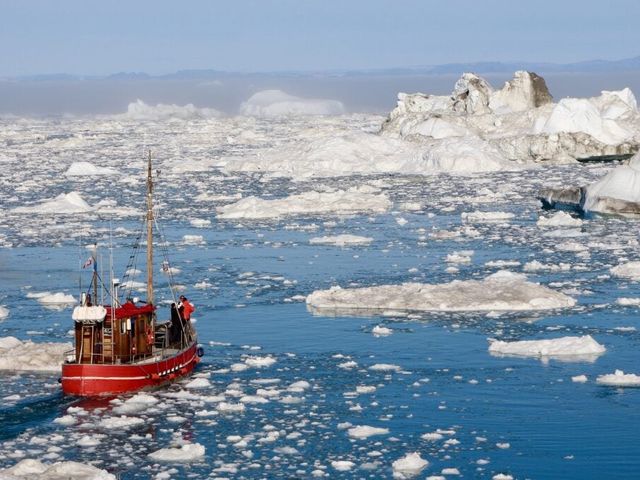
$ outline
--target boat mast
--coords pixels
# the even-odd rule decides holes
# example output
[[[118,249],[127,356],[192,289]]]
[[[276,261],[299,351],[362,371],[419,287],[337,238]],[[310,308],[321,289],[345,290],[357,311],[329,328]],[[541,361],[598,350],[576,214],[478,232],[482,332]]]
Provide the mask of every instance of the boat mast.
[[[147,213],[146,217],[147,235],[147,304],[154,304],[153,275],[153,222],[154,218],[153,213],[153,201],[152,197],[153,189],[151,151],[149,150],[148,160],[147,183]]]

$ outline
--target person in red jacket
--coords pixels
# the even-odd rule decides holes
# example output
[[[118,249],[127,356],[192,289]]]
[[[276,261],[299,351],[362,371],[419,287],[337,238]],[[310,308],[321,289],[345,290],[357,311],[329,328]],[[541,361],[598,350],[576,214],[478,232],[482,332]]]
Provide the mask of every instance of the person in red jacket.
[[[178,306],[179,311],[183,319],[187,321],[190,321],[191,314],[195,311],[195,308],[188,300],[183,294],[179,298],[180,302]]]

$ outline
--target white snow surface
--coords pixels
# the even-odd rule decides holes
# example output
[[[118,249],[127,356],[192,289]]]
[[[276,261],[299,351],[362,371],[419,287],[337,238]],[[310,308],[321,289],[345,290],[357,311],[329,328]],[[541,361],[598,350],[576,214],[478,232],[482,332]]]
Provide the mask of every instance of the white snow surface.
[[[51,464],[46,464],[38,460],[30,459],[24,459],[12,467],[6,469],[0,470],[0,479],[5,480],[21,479],[38,480],[116,480],[116,476],[98,468],[93,466],[71,461],[59,462]]]
[[[313,99],[303,98],[288,94],[280,90],[273,89],[271,90],[265,90],[255,93],[245,102],[240,105],[240,115],[254,116],[273,117],[292,115],[337,115],[345,113],[344,105],[340,102],[336,100],[318,99]]]
[[[178,447],[163,448],[155,451],[149,454],[148,457],[155,461],[164,462],[174,462],[179,463],[196,461],[205,456],[205,447],[198,443],[191,443],[189,444],[185,444]]]
[[[614,374],[607,374],[598,376],[596,380],[597,383],[602,385],[624,387],[640,387],[640,375],[633,374],[629,373],[625,374],[623,370],[615,370]]]
[[[383,213],[390,208],[391,202],[385,193],[373,193],[371,188],[355,187],[347,190],[341,190],[330,192],[311,191],[293,195],[284,198],[271,200],[250,196],[228,205],[217,207],[218,218],[225,219],[275,219],[295,215],[327,215],[332,214],[343,215],[359,213]]]
[[[0,370],[19,371],[48,371],[55,372],[60,370],[64,358],[64,353],[72,349],[71,343],[52,342],[36,343],[29,340],[23,342],[14,337],[2,337],[0,340]]]
[[[536,340],[514,341],[510,342],[502,341],[493,341],[489,346],[489,353],[497,355],[508,355],[530,357],[552,357],[601,355],[606,351],[605,347],[599,343],[589,335],[578,337],[574,337],[570,336],[552,339]]]
[[[333,287],[328,290],[316,290],[308,296],[306,302],[310,309],[315,312],[349,312],[353,313],[384,310],[405,311],[503,311],[543,310],[575,306],[575,299],[538,284],[527,281],[525,276],[505,271],[500,271],[487,277],[483,280],[455,280],[449,283],[437,284],[410,283],[358,288],[347,288]]]

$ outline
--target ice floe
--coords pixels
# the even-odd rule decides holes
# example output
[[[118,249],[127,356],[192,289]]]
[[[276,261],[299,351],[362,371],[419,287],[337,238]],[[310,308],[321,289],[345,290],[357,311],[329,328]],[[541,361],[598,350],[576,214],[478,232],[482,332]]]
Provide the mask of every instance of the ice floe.
[[[273,219],[295,215],[325,215],[334,214],[343,215],[359,213],[384,213],[390,208],[391,202],[386,194],[372,192],[370,188],[359,187],[331,192],[322,192],[312,191],[294,195],[280,199],[269,200],[256,197],[247,197],[235,203],[217,207],[218,218],[225,219]]]
[[[385,435],[389,434],[389,429],[369,426],[365,425],[361,426],[356,426],[348,429],[348,435],[353,438],[364,439],[373,436],[381,435]]]
[[[502,341],[492,341],[489,346],[489,352],[493,355],[507,355],[512,356],[535,357],[562,358],[570,359],[570,357],[592,360],[603,354],[607,350],[604,346],[600,344],[589,335],[578,337],[564,337],[551,339],[515,341],[510,342]]]
[[[538,284],[527,281],[525,276],[511,272],[501,271],[487,277],[483,280],[457,280],[443,284],[432,284],[410,283],[358,288],[347,288],[333,287],[328,290],[316,290],[308,296],[306,302],[312,312],[320,314],[335,314],[342,313],[361,314],[374,313],[388,310],[407,311],[497,311],[543,310],[570,307],[576,304],[573,298]]]
[[[540,217],[536,223],[541,227],[577,227],[582,225],[583,221],[579,218],[575,218],[563,211],[559,211],[548,217]]]
[[[51,200],[46,200],[34,206],[21,206],[13,209],[13,213],[26,214],[33,214],[42,215],[61,214],[70,215],[80,213],[86,213],[94,210],[82,197],[79,192],[71,192],[66,194],[62,193]]]
[[[340,235],[332,236],[314,237],[309,240],[309,243],[313,245],[333,245],[342,247],[352,245],[366,245],[370,244],[373,240],[373,238],[348,234],[342,234]]]
[[[81,161],[83,162],[75,162],[71,164],[65,173],[66,176],[71,177],[79,176],[82,177],[90,177],[100,175],[112,175],[117,174],[116,170],[108,167],[100,167],[96,166],[89,162]]]
[[[59,371],[66,352],[72,349],[71,343],[49,342],[35,343],[31,341],[21,341],[14,337],[2,337],[0,340],[0,370],[23,371]]]
[[[596,380],[598,384],[609,386],[628,387],[640,387],[640,375],[633,374],[629,373],[625,374],[623,370],[615,370],[614,374],[607,374],[598,376]]]
[[[116,476],[94,466],[72,461],[58,462],[51,464],[47,464],[38,460],[30,459],[24,459],[12,467],[0,470],[0,477],[4,480],[20,479],[47,480],[116,480]]]
[[[412,452],[399,459],[395,460],[392,464],[394,478],[402,479],[415,477],[420,474],[421,471],[429,465],[428,461],[422,458],[418,452]]]
[[[634,261],[630,262],[624,263],[611,268],[610,271],[614,276],[624,278],[630,279],[635,281],[640,280],[640,261]]]
[[[178,463],[183,462],[190,462],[200,460],[205,454],[205,447],[198,443],[189,443],[176,447],[163,448],[153,452],[148,455],[152,460],[160,462],[174,462]]]
[[[240,107],[240,115],[274,117],[288,115],[338,115],[344,113],[345,109],[343,104],[336,100],[314,99],[303,98],[291,95],[279,90],[265,90],[255,93],[245,102]]]

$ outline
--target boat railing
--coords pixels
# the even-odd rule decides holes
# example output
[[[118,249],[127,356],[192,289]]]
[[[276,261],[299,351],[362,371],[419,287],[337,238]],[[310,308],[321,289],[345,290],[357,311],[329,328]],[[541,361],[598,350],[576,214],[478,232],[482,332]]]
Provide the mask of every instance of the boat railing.
[[[63,353],[64,363],[69,364],[77,363],[80,364],[98,364],[102,365],[107,364],[117,365],[135,363],[141,360],[153,357],[157,352],[140,354],[122,355],[116,355],[110,356],[106,359],[107,356],[102,353],[83,354],[83,361],[78,362],[77,359],[75,350],[68,350]]]

